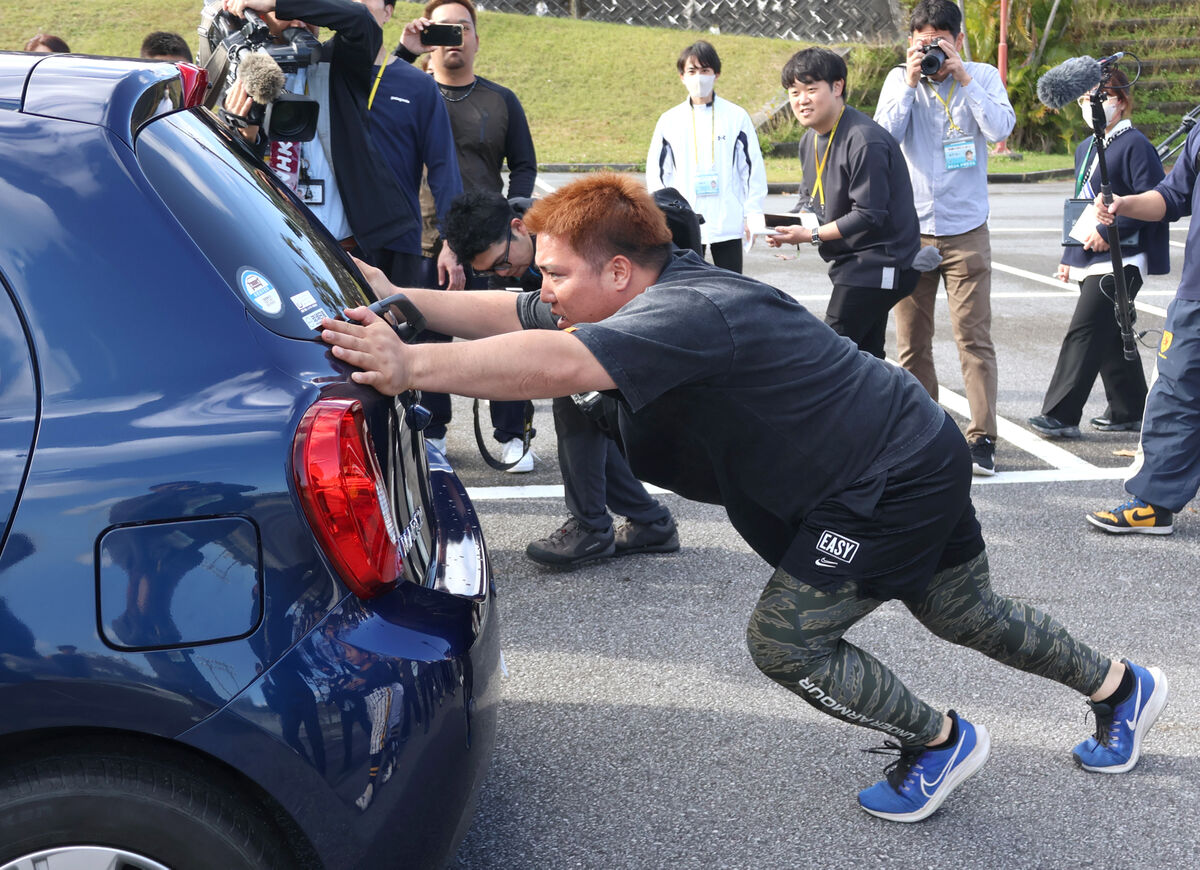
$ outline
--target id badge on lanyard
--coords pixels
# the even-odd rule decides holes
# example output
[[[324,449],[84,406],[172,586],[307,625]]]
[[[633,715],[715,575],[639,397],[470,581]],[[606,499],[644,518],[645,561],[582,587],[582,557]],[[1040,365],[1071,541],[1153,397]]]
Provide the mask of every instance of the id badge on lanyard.
[[[698,172],[695,177],[695,192],[697,197],[719,196],[720,190],[718,175],[715,171],[706,171],[704,172]]]
[[[973,167],[977,164],[974,137],[968,136],[964,137],[953,137],[943,140],[943,147],[946,170],[956,170]]]

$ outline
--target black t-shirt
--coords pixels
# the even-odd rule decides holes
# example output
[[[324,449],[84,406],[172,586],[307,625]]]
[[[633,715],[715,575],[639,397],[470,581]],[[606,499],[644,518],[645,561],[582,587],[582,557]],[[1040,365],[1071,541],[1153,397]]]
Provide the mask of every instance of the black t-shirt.
[[[795,300],[761,282],[710,265],[690,251],[677,253],[657,282],[602,322],[575,326],[574,331],[615,381],[622,401],[620,428],[630,466],[640,478],[692,499],[724,505],[735,528],[766,562],[797,574],[788,552],[803,517],[821,502],[905,461],[934,439],[945,415],[912,375],[858,350],[850,340],[839,336]],[[522,307],[522,323],[529,327],[546,325],[533,304]]]

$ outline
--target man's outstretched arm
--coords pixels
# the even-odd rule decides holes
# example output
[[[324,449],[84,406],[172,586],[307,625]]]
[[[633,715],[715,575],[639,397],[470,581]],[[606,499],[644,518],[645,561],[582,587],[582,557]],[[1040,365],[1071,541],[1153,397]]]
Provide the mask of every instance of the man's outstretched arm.
[[[395,333],[389,324],[366,308],[348,309],[345,315],[358,323],[325,319],[322,323],[322,338],[333,347],[334,356],[360,369],[351,378],[391,396],[412,389],[499,400],[516,400],[557,397],[579,392],[614,389],[616,384],[580,339],[568,333],[549,330],[524,330],[468,342],[406,345]],[[450,297],[473,295],[441,293]]]
[[[522,326],[517,315],[517,293],[505,290],[458,292],[417,288],[403,288],[393,285],[379,268],[355,259],[376,298],[383,299],[397,293],[404,293],[426,318],[427,328],[443,334],[465,338],[477,338],[521,330]]]

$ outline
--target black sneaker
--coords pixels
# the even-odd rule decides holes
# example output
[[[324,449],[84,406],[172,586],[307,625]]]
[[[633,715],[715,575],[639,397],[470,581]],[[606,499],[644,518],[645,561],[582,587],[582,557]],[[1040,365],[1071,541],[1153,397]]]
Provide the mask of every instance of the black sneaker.
[[[1078,426],[1064,423],[1056,418],[1046,415],[1039,415],[1028,419],[1029,425],[1042,436],[1049,438],[1081,438],[1081,433]]]
[[[1140,432],[1142,425],[1142,420],[1134,420],[1119,422],[1106,417],[1095,417],[1090,420],[1090,424],[1096,429],[1100,431],[1131,432]]]
[[[616,550],[613,530],[597,531],[584,527],[576,517],[570,517],[565,524],[546,538],[533,542],[527,546],[526,553],[529,558],[543,564],[557,566],[571,565],[612,556]]]
[[[680,548],[676,526],[672,517],[668,516],[662,520],[651,524],[640,524],[628,519],[619,526],[615,533],[615,547],[617,556],[649,552],[674,552]]]
[[[972,460],[972,470],[975,475],[992,476],[996,473],[995,464],[995,444],[994,440],[985,436],[979,436],[968,442],[969,449]]]

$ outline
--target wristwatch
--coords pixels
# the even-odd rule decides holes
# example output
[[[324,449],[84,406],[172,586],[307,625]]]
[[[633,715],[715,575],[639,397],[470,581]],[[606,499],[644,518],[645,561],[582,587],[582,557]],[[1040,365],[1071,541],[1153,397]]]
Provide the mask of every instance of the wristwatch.
[[[811,231],[811,243],[814,245],[818,245],[821,241],[819,233],[819,227],[813,227]]]

